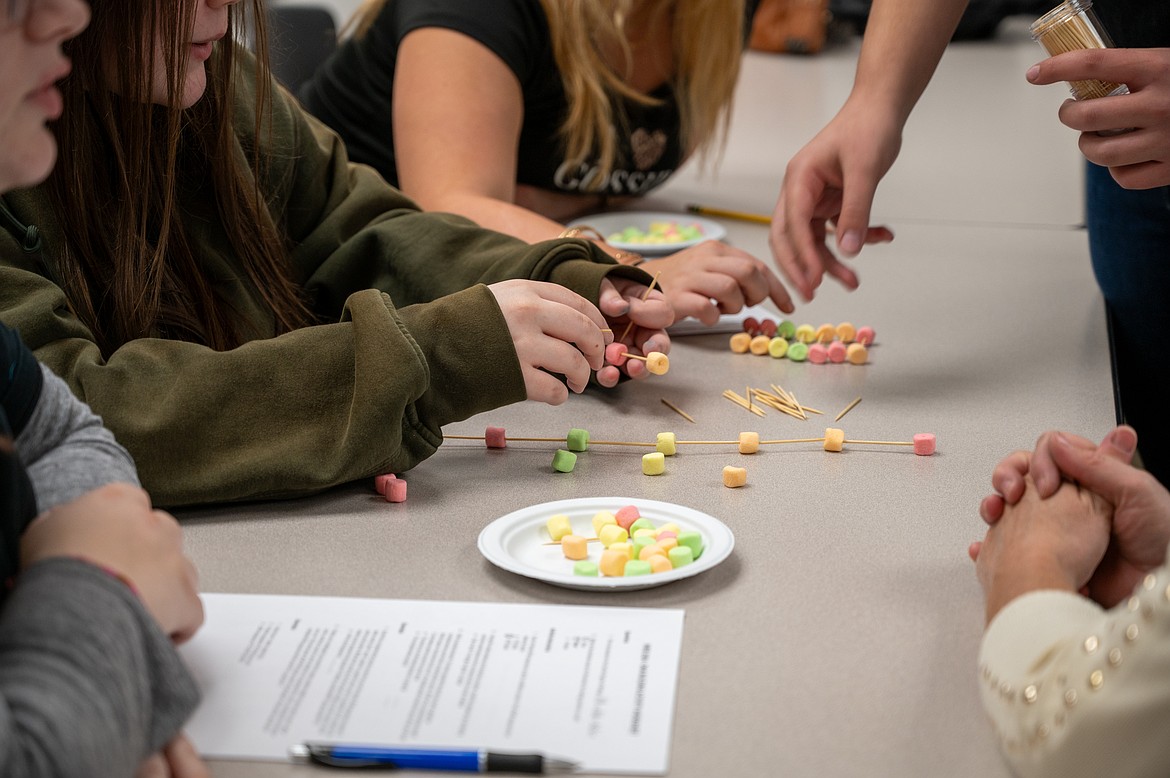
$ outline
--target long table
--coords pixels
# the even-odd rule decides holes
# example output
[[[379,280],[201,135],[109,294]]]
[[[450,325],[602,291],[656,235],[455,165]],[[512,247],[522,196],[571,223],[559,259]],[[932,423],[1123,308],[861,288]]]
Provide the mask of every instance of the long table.
[[[1100,437],[1113,423],[1112,389],[1102,303],[1089,270],[1085,235],[1080,229],[1076,139],[1056,124],[1052,92],[1031,123],[1054,156],[1024,170],[1022,158],[1000,159],[1016,139],[995,132],[1003,117],[984,109],[1005,99],[1018,108],[1033,96],[1019,74],[1037,56],[1017,33],[1002,41],[952,49],[915,125],[889,189],[906,195],[894,201],[881,189],[876,213],[889,214],[899,233],[895,244],[867,249],[859,263],[864,287],[849,295],[830,282],[794,318],[815,325],[846,320],[876,328],[878,340],[867,366],[803,364],[729,352],[726,334],[676,338],[668,375],[571,398],[558,409],[526,402],[446,427],[447,434],[480,435],[487,425],[504,426],[512,436],[561,436],[571,427],[586,427],[594,439],[653,440],[657,432],[674,431],[682,439],[729,439],[753,429],[767,437],[815,437],[837,425],[852,439],[907,440],[917,431],[937,434],[938,454],[921,458],[904,448],[847,446],[842,453],[824,452],[816,443],[772,447],[749,457],[730,447],[690,447],[669,460],[663,476],[643,476],[638,451],[594,446],[568,475],[551,471],[552,443],[515,443],[494,452],[473,441],[451,441],[409,474],[409,501],[389,505],[361,483],[302,500],[182,512],[188,547],[200,569],[204,591],[685,608],[686,619],[671,761],[671,776],[1007,776],[980,705],[975,668],[983,620],[982,596],[965,548],[984,531],[976,510],[996,461],[1053,426]],[[606,494],[676,502],[718,516],[737,536],[731,558],[701,575],[659,588],[625,593],[577,592],[497,570],[476,552],[476,535],[493,519],[534,502]],[[771,112],[812,72],[840,87],[857,52],[853,46],[808,61],[748,55],[725,165],[716,180],[687,171],[655,198],[656,204],[677,208],[693,200],[750,210],[770,210],[785,160],[837,105],[765,132],[752,117]],[[778,383],[829,417],[800,421],[775,413],[759,419],[720,397],[722,391]],[[981,169],[996,192],[938,174],[938,159],[950,159],[946,144],[969,145],[982,142],[956,165]],[[979,62],[990,93],[972,116],[953,116],[949,96],[971,79],[972,62]],[[214,762],[216,777],[310,775],[311,767]],[[765,227],[727,221],[730,242],[767,257]],[[915,139],[915,132],[952,121],[978,125],[960,138]],[[748,486],[725,489],[720,472],[728,463],[748,468]],[[836,425],[830,419],[858,395],[864,400]],[[693,425],[660,403],[664,397],[694,416]],[[841,98],[831,89],[812,89],[828,103]],[[1020,187],[1041,187],[1045,196],[1021,195]]]

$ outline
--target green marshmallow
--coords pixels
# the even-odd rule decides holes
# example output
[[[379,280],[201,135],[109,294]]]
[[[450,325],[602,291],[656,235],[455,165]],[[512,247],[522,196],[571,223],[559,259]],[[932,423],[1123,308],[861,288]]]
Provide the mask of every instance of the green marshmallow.
[[[681,545],[674,547],[668,551],[668,558],[673,568],[679,568],[691,564],[694,560],[694,556],[692,550],[689,546]]]
[[[629,531],[632,537],[638,529],[655,529],[654,523],[648,519],[643,517],[635,520],[629,527]]]
[[[624,576],[627,577],[644,575],[648,575],[652,572],[650,562],[641,560],[631,560],[626,563],[624,570]]]
[[[633,550],[633,557],[636,559],[640,558],[642,549],[648,546],[656,544],[656,541],[653,537],[644,536],[640,537],[637,537],[632,540]]]
[[[554,454],[552,465],[555,471],[566,473],[570,472],[574,469],[577,458],[576,454],[565,450],[557,450]]]
[[[807,360],[808,355],[808,348],[807,344],[798,341],[791,344],[787,350],[787,357],[793,361],[800,362]]]
[[[794,336],[796,331],[796,326],[791,320],[782,320],[779,324],[777,330],[777,335],[787,340],[791,340]]]
[[[580,560],[574,563],[573,571],[574,575],[589,577],[598,577],[598,567],[595,562],[588,560]]]
[[[570,451],[581,452],[588,450],[589,438],[589,434],[587,430],[578,428],[573,428],[568,432],[567,439],[567,447]]]
[[[679,533],[677,539],[680,547],[686,547],[690,550],[693,559],[697,560],[700,557],[703,550],[703,542],[702,537],[698,531],[684,531]]]

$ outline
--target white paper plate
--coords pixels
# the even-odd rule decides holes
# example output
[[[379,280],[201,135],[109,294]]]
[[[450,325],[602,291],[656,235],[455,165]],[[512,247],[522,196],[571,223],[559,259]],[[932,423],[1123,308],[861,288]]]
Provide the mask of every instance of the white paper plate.
[[[478,549],[492,563],[513,573],[572,589],[613,591],[650,588],[696,575],[717,565],[729,556],[734,546],[734,538],[730,529],[717,519],[707,514],[673,503],[625,497],[592,497],[560,500],[523,508],[496,519],[482,530],[478,539]],[[550,541],[546,526],[547,519],[557,514],[567,514],[575,532],[585,537],[593,537],[592,516],[601,511],[615,512],[625,505],[636,505],[641,515],[659,524],[674,522],[683,530],[694,530],[701,533],[704,543],[703,552],[695,563],[666,572],[634,577],[586,577],[573,575],[573,561],[565,558],[558,545],[544,545]],[[589,559],[598,563],[602,551],[601,543],[589,543]]]
[[[596,229],[606,238],[611,234],[620,232],[628,227],[636,227],[644,232],[648,230],[651,223],[663,221],[674,222],[684,225],[695,224],[699,226],[703,233],[701,237],[693,240],[657,244],[629,243],[618,241],[608,241],[611,245],[620,250],[632,251],[649,256],[657,256],[673,253],[707,240],[722,240],[727,234],[726,229],[719,223],[703,217],[687,213],[621,211],[586,216],[570,222],[569,226],[590,226]]]
[[[706,325],[693,317],[686,317],[671,324],[667,329],[668,334],[672,337],[695,335],[736,333],[743,331],[743,323],[749,316],[760,320],[768,318],[778,322],[783,316],[777,314],[762,306],[757,305],[745,307],[735,314],[722,314],[714,325]]]

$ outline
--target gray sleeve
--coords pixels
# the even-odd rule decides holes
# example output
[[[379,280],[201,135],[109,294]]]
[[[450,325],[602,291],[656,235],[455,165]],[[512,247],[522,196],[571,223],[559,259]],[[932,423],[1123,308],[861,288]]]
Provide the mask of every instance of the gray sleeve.
[[[74,395],[63,381],[42,364],[41,369],[44,379],[42,394],[32,415],[16,442],[16,448],[33,484],[39,511],[67,502],[89,491],[112,482],[124,482],[139,485],[136,468],[130,455],[104,426],[101,419],[83,402]]]
[[[62,557],[35,564],[23,573],[0,614],[0,774],[9,778],[44,776],[96,778],[133,775],[141,761],[171,739],[199,701],[197,687],[170,642],[128,587],[90,564]]]

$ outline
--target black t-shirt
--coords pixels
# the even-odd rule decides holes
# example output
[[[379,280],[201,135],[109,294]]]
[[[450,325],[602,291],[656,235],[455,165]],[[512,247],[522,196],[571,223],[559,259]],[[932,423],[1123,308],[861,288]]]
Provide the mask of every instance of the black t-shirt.
[[[1170,0],[1095,0],[1093,8],[1112,40],[1115,46],[1129,48],[1159,48],[1170,47]]]
[[[682,162],[679,107],[669,83],[651,94],[663,102],[650,107],[626,100],[615,106],[615,115],[628,117],[619,135],[617,163],[603,185],[599,186],[596,161],[565,162],[559,130],[568,107],[550,39],[548,24],[539,0],[389,0],[364,37],[345,42],[300,93],[306,107],[341,135],[353,160],[374,166],[389,182],[398,185],[391,119],[394,70],[399,44],[409,32],[430,26],[450,29],[471,37],[497,55],[515,75],[522,89],[524,114],[518,146],[517,183],[568,193],[642,194],[664,182]],[[753,16],[757,0],[747,2],[747,21]]]

